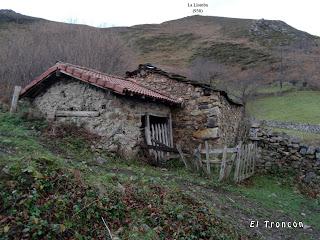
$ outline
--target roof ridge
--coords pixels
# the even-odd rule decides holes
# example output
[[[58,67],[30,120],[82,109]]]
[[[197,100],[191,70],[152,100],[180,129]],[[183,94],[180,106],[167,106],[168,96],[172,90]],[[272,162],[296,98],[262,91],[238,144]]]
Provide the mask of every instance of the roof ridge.
[[[157,93],[169,98],[174,99],[174,98],[166,94],[161,92],[161,91],[150,88],[147,87],[143,85],[136,81],[135,80],[134,78],[129,78],[128,82],[129,81],[135,84],[136,84],[141,87],[145,88],[149,90]]]
[[[110,75],[93,69],[59,61],[53,66],[48,69],[43,73],[30,82],[27,86],[24,87],[20,94],[20,97],[26,96],[27,94],[31,93],[31,97],[32,96],[35,86],[49,78],[54,72],[59,71],[70,76],[79,80],[98,87],[105,89],[109,89],[114,92],[119,94],[126,95],[130,92],[130,96],[137,95],[148,97],[173,104],[180,104],[183,102],[181,100],[167,95],[144,86],[139,84],[131,79]]]
[[[157,93],[162,95],[173,100],[175,99],[171,96],[167,95],[167,94],[157,90],[150,88],[147,87],[143,85],[138,82],[134,81],[134,78],[128,78],[120,77],[115,75],[107,74],[103,72],[101,72],[95,69],[90,68],[77,65],[69,63],[59,61],[55,64],[61,64],[78,68],[84,70],[90,71],[96,73],[106,76],[120,79],[126,81],[131,82],[141,87]],[[102,79],[105,80],[107,79]]]
[[[116,75],[108,74],[92,68],[84,67],[82,66],[69,63],[60,61],[59,61],[55,64],[57,65],[61,64],[64,65],[78,68],[80,69],[89,71],[99,74],[109,77],[117,78],[123,80],[128,80],[124,77],[123,77]]]

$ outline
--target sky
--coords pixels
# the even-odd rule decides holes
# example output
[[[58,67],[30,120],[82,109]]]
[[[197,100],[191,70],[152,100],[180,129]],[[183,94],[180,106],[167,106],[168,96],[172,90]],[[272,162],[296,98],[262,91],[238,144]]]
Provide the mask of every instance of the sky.
[[[320,13],[319,15],[320,4],[320,0],[213,0],[120,0],[90,0],[88,1],[78,0],[0,0],[0,9],[11,9],[22,14],[62,22],[73,22],[102,27],[119,26],[130,26],[139,24],[158,23],[197,14],[212,16],[218,16],[240,18],[281,20],[298,29],[320,36]],[[201,4],[203,3],[209,6],[199,8],[187,7],[195,3]],[[193,13],[193,9],[200,9],[204,12]]]

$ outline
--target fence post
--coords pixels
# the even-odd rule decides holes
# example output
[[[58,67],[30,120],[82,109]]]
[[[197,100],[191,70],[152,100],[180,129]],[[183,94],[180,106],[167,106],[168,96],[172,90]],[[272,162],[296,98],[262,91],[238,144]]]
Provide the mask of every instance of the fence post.
[[[181,148],[180,144],[176,144],[176,147],[178,151],[182,161],[183,161],[184,164],[187,169],[188,167],[188,166],[183,153]]]
[[[225,176],[226,165],[227,151],[227,146],[225,146],[223,152],[222,161],[220,170],[219,181],[220,181],[224,180]]]
[[[235,170],[234,177],[234,181],[237,182],[238,182],[239,178],[240,163],[241,159],[241,154],[242,154],[241,150],[242,146],[242,142],[241,141],[237,147],[236,165]]]
[[[10,113],[12,113],[16,112],[17,108],[18,101],[19,99],[19,95],[21,91],[21,86],[15,86],[14,88],[14,92],[12,98],[10,110]]]
[[[209,155],[209,146],[207,141],[205,141],[206,156],[206,160],[207,172],[209,176],[211,173],[210,164],[209,160],[210,162]]]

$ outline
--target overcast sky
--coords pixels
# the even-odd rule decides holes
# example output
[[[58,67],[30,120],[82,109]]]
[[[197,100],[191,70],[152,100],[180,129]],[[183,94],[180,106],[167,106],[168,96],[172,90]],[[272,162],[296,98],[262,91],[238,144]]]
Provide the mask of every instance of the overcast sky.
[[[242,18],[283,20],[294,27],[308,32],[312,34],[320,36],[320,0],[215,0],[189,0],[191,1],[183,0],[90,0],[88,1],[76,0],[0,0],[0,9],[10,9],[23,14],[47,19],[57,21],[67,22],[76,19],[78,23],[82,23],[94,26],[130,26],[138,24],[153,23],[158,23],[187,16],[193,15],[193,8],[188,7],[188,3],[205,3],[209,5],[203,9],[202,15],[219,16]]]

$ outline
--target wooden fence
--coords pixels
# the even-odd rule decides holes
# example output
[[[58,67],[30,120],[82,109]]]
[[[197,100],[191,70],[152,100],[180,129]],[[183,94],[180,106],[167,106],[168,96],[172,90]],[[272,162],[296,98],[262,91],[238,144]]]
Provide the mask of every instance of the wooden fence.
[[[241,182],[241,181],[254,175],[255,169],[255,163],[257,155],[257,143],[250,143],[246,145],[240,145],[238,148],[238,152],[235,164],[234,181],[237,182]]]
[[[211,170],[219,170],[219,181],[227,180],[234,168],[234,181],[239,182],[247,178],[248,178],[254,174],[255,163],[257,152],[257,145],[252,143],[244,145],[240,144],[234,148],[229,148],[225,147],[221,149],[214,149],[210,147],[207,141],[205,143],[205,148],[203,149],[201,145],[194,151],[194,159],[193,164],[198,171],[205,171],[208,175],[212,175],[214,171]],[[186,166],[186,160],[184,156],[181,157]],[[182,151],[179,151],[181,156]]]

